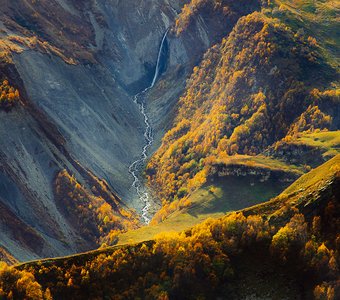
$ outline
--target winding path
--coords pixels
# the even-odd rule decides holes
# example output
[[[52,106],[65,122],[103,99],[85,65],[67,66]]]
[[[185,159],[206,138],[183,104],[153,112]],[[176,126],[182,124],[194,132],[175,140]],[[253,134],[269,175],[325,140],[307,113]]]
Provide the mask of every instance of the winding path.
[[[132,187],[135,189],[140,200],[143,204],[142,217],[145,223],[149,224],[151,220],[149,216],[149,211],[151,207],[150,196],[143,184],[139,178],[140,172],[145,165],[145,163],[148,158],[147,152],[153,143],[154,139],[153,136],[152,129],[146,109],[145,95],[149,90],[153,88],[158,78],[161,66],[161,61],[163,48],[165,44],[166,39],[169,29],[167,29],[162,39],[158,54],[156,67],[154,76],[151,85],[139,93],[134,96],[133,100],[139,107],[139,109],[144,118],[145,127],[144,136],[145,140],[145,144],[142,150],[140,157],[132,163],[129,167],[129,173],[133,176],[133,180]]]

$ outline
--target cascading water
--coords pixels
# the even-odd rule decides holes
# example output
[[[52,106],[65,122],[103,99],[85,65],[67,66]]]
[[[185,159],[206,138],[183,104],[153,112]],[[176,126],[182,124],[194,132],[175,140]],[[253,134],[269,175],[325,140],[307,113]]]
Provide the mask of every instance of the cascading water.
[[[153,88],[157,80],[160,73],[161,67],[161,63],[163,50],[165,45],[166,39],[169,30],[168,28],[162,39],[158,54],[156,67],[154,76],[151,85],[139,93],[134,96],[133,101],[138,105],[141,112],[144,118],[145,128],[144,135],[146,143],[143,148],[141,153],[140,158],[133,162],[129,167],[129,173],[133,176],[134,182],[133,180],[132,186],[136,191],[139,198],[144,205],[142,211],[142,217],[145,223],[149,225],[150,219],[148,216],[151,206],[149,194],[139,178],[139,173],[146,161],[148,157],[147,152],[154,140],[153,137],[152,130],[146,110],[144,96],[149,90]]]

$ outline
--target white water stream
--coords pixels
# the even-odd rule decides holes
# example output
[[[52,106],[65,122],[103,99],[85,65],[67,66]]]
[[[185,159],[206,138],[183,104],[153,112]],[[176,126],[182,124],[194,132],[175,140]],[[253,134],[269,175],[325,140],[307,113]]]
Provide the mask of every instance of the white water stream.
[[[145,163],[148,157],[147,153],[152,144],[154,140],[153,138],[152,129],[146,109],[145,104],[144,96],[149,90],[153,88],[158,78],[160,72],[162,55],[163,48],[165,44],[166,39],[169,29],[165,33],[162,39],[158,54],[156,67],[154,76],[151,85],[139,93],[134,96],[133,100],[139,107],[139,109],[142,114],[144,118],[145,127],[144,136],[145,140],[145,144],[142,150],[140,157],[132,163],[129,167],[129,173],[133,176],[133,180],[132,187],[135,189],[140,200],[143,204],[142,213],[142,217],[145,223],[148,224],[150,223],[149,211],[151,207],[151,203],[149,194],[147,190],[139,178],[140,172],[145,165]]]

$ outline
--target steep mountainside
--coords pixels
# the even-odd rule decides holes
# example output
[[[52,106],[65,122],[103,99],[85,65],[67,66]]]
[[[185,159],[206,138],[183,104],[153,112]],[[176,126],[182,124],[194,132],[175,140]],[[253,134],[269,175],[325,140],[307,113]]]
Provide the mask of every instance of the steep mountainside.
[[[84,233],[79,231],[79,225],[73,219],[84,218],[84,212],[78,209],[68,213],[63,207],[64,196],[56,192],[57,175],[65,169],[85,190],[89,198],[102,197],[113,209],[113,214],[124,222],[125,204],[138,210],[142,207],[130,186],[132,181],[128,173],[128,166],[138,155],[144,143],[143,134],[143,119],[130,95],[145,86],[148,82],[155,66],[160,39],[182,5],[182,1],[143,1],[137,8],[134,1],[54,1],[5,1],[0,10],[1,79],[9,86],[14,86],[19,92],[6,87],[6,96],[1,100],[0,135],[1,146],[0,155],[0,203],[5,217],[1,219],[1,246],[21,260],[67,254],[99,246],[98,234],[103,238],[103,232],[96,233],[95,242]],[[90,228],[98,227],[105,218],[105,214],[88,221]],[[113,230],[121,230],[122,225],[111,226]],[[126,215],[134,215],[133,220],[139,219],[133,211]]]
[[[148,299],[310,299],[335,299],[339,298],[340,288],[338,280],[339,244],[340,155],[300,178],[281,195],[269,202],[235,213],[231,213],[220,219],[211,219],[182,233],[162,233],[154,240],[139,244],[110,248],[69,257],[29,263],[10,268],[4,265],[0,269],[0,291],[5,298],[10,292],[14,296],[23,297],[34,294],[39,299],[51,297],[56,298],[81,299],[96,298],[133,299],[137,297]],[[12,284],[6,284],[5,278],[11,278]]]
[[[128,172],[128,165],[137,158],[144,143],[144,120],[131,96],[149,84],[154,72],[160,40],[168,27],[173,25],[184,4],[188,2],[184,0],[160,1],[121,1],[87,1],[62,0],[40,1],[26,0],[22,1],[6,1],[0,8],[0,18],[1,80],[6,80],[6,95],[1,103],[0,134],[1,145],[0,156],[0,199],[6,213],[16,220],[13,224],[1,219],[1,245],[20,260],[66,254],[99,246],[104,240],[114,242],[116,232],[135,227],[142,204],[131,187],[132,179]],[[173,120],[173,108],[184,87],[185,78],[207,49],[230,31],[239,17],[259,9],[259,2],[244,0],[240,5],[226,0],[223,5],[230,6],[230,14],[221,14],[218,7],[208,5],[206,10],[188,24],[188,29],[179,36],[172,29],[167,38],[166,50],[162,59],[164,78],[171,86],[165,86],[162,79],[150,93],[149,99],[156,146],[160,144],[165,129]],[[73,201],[81,207],[100,197],[113,209],[113,215],[120,219],[101,232],[102,224],[107,216],[97,212],[97,208],[89,211],[76,208]],[[65,186],[59,190],[55,188],[60,180],[57,174],[67,174],[82,189],[69,192],[67,180]],[[72,202],[66,210],[63,205],[71,200],[68,193],[72,193]],[[22,232],[22,238],[16,240],[14,232]],[[132,220],[127,222],[126,215],[133,215]],[[91,199],[83,201],[79,194]],[[85,216],[90,218],[84,222],[80,222]],[[32,235],[40,243],[33,243]],[[78,230],[84,225],[87,230]],[[111,238],[106,238],[111,229]],[[92,232],[91,237],[87,236],[86,232]]]
[[[182,96],[179,101],[173,126],[164,136],[162,143],[149,163],[146,172],[151,189],[162,201],[164,208],[155,215],[154,222],[162,220],[174,211],[190,206],[190,195],[217,174],[225,177],[243,174],[247,175],[268,173],[273,169],[282,170],[281,179],[291,179],[295,168],[290,165],[295,164],[303,172],[323,162],[339,152],[339,108],[338,71],[334,66],[334,60],[324,54],[329,49],[319,46],[318,41],[303,30],[289,25],[285,14],[277,13],[278,3],[263,5],[261,12],[255,12],[239,19],[229,35],[206,52],[199,66],[195,67]],[[177,21],[176,32],[181,35],[190,23],[205,6],[213,3],[224,11],[229,11],[226,7],[222,8],[224,1],[192,1],[188,8],[181,13]],[[313,144],[313,140],[321,140],[319,145]],[[334,136],[334,145],[327,142]],[[244,186],[239,181],[239,187]],[[283,160],[283,164],[277,158]]]

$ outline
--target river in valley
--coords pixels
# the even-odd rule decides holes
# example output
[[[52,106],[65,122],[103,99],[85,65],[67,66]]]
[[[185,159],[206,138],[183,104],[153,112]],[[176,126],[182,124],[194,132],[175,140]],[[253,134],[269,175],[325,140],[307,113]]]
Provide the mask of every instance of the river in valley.
[[[133,97],[133,101],[139,106],[139,109],[144,118],[145,130],[144,132],[145,144],[142,149],[141,154],[138,159],[133,162],[129,167],[129,172],[133,177],[133,181],[132,186],[136,191],[137,195],[143,206],[142,211],[142,218],[145,224],[149,224],[151,220],[151,217],[149,213],[151,208],[151,202],[150,195],[143,183],[141,179],[141,173],[143,169],[148,158],[148,151],[154,141],[152,129],[149,117],[146,108],[146,95],[154,86],[161,72],[161,66],[167,35],[169,30],[168,28],[163,36],[158,53],[157,62],[153,79],[150,86],[146,88],[141,92],[137,94]]]

